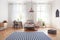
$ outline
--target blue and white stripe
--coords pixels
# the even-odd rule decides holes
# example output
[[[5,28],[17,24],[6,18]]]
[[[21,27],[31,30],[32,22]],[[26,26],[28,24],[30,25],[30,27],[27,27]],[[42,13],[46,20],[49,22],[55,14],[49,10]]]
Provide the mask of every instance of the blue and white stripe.
[[[51,40],[49,37],[42,32],[16,32],[12,33],[8,38],[7,36],[6,40]]]

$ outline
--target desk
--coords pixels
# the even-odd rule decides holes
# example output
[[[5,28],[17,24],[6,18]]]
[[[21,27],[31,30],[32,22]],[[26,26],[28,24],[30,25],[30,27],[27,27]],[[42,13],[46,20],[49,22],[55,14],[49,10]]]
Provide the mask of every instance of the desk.
[[[12,27],[17,28],[22,28],[22,22],[20,22],[14,21],[14,26]]]

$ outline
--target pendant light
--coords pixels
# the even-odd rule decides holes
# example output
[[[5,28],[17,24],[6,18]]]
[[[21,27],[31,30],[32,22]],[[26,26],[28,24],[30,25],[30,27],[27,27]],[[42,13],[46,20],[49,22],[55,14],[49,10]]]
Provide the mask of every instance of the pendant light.
[[[32,7],[32,0],[31,1],[31,7],[29,12],[34,12],[33,8]]]

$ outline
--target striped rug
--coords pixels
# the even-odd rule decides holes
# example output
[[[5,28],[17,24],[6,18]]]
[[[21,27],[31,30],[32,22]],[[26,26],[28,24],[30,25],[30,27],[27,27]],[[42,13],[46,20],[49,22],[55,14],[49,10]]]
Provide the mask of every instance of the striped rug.
[[[42,32],[15,32],[13,33],[4,40],[51,40],[47,35]]]

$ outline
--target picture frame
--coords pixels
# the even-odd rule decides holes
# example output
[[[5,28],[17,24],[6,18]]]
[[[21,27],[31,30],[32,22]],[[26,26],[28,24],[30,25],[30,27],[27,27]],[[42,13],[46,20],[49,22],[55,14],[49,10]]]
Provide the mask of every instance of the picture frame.
[[[59,10],[57,8],[56,13],[56,17],[59,17]]]

